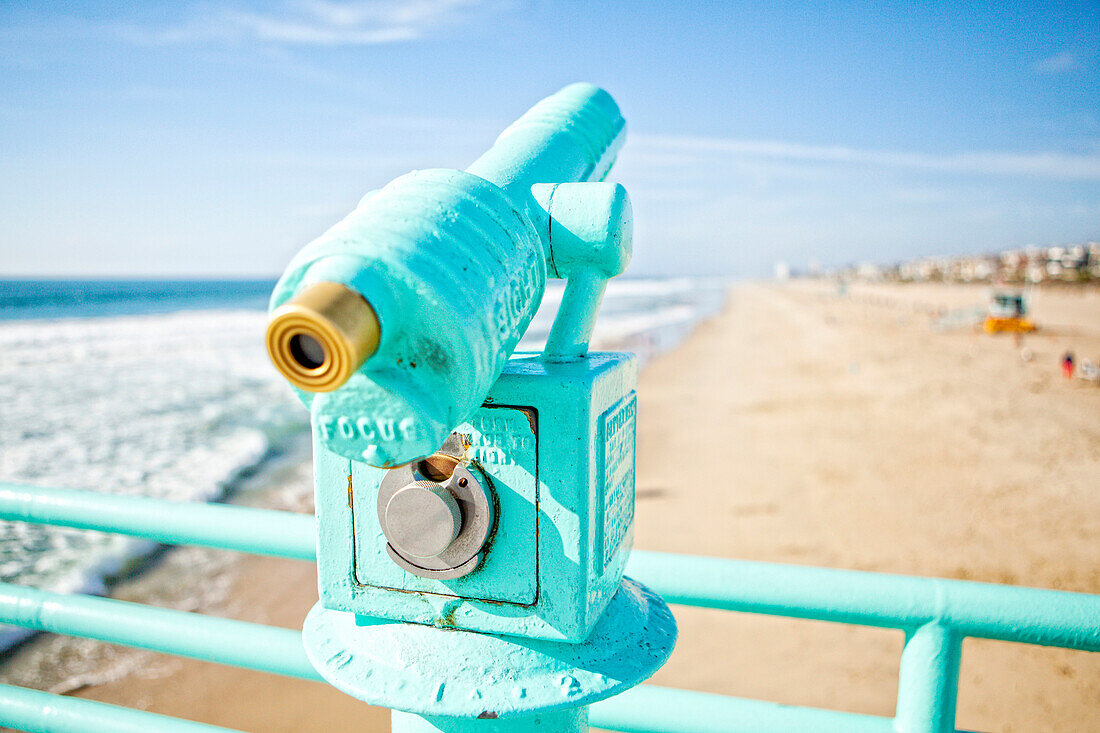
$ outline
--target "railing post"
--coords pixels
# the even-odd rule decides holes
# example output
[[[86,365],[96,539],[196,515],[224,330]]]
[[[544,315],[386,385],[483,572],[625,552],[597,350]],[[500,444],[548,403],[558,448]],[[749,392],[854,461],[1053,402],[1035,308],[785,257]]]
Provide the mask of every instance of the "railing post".
[[[957,632],[937,622],[931,622],[908,632],[901,657],[895,723],[897,733],[954,733],[956,705],[962,638]]]

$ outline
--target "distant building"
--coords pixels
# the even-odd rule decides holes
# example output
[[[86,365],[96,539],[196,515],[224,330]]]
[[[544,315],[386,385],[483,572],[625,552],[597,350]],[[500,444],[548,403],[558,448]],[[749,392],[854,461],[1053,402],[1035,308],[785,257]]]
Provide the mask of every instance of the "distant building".
[[[929,257],[884,266],[866,262],[844,268],[831,274],[850,280],[873,281],[991,283],[1095,282],[1100,284],[1100,242],[1043,247],[1032,245],[1019,249],[979,255],[964,255],[949,257]],[[782,278],[780,268],[785,263],[776,263],[776,276]]]

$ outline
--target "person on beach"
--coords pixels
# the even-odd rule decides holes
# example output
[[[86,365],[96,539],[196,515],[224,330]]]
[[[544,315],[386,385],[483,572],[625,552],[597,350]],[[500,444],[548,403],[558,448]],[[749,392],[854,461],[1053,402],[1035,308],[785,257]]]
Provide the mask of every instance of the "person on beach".
[[[1067,351],[1062,360],[1062,370],[1064,378],[1069,379],[1073,378],[1074,368],[1074,358],[1072,352]]]

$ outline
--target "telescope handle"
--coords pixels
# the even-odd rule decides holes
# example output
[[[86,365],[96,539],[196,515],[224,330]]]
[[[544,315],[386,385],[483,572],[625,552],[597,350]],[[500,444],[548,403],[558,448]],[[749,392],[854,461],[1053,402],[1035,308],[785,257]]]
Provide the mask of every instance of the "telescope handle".
[[[586,353],[608,279],[622,273],[631,258],[633,221],[630,200],[624,187],[618,183],[584,182],[580,183],[536,184],[530,189],[535,202],[547,213],[548,237],[547,276],[567,279],[567,284],[543,352],[543,358],[549,361],[567,361],[583,357]]]

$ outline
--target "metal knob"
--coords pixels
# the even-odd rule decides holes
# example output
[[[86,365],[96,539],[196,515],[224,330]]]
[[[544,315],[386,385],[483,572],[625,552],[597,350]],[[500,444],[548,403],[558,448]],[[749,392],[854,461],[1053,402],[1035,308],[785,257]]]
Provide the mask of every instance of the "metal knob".
[[[385,551],[396,564],[411,574],[426,578],[452,580],[466,576],[478,567],[494,522],[494,505],[487,480],[458,457],[440,452],[416,462],[388,470],[379,485],[376,507],[380,528],[386,540]]]
[[[387,502],[384,512],[384,526],[387,539],[394,548],[404,555],[419,558],[435,557],[447,550],[461,532],[462,518],[458,502],[448,489],[437,483],[429,481],[417,481],[397,491]]]

